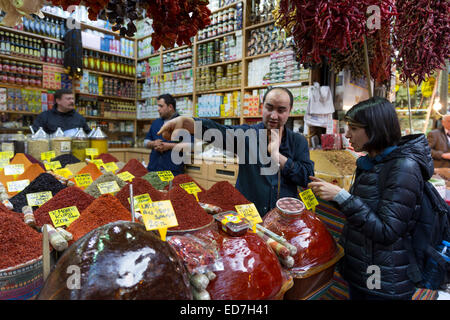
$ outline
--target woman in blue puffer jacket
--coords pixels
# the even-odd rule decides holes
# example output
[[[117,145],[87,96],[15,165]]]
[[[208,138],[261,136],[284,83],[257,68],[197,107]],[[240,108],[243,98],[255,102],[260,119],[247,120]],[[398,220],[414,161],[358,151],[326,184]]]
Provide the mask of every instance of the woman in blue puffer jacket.
[[[340,241],[346,253],[339,266],[340,273],[349,284],[350,299],[364,300],[385,299],[411,299],[415,289],[414,283],[408,278],[407,269],[409,264],[408,253],[404,245],[404,240],[413,225],[416,212],[421,200],[424,182],[432,176],[434,169],[429,146],[425,135],[419,134],[401,137],[400,127],[396,111],[390,102],[383,98],[375,97],[354,105],[346,114],[348,129],[346,135],[356,152],[366,151],[367,155],[356,159],[357,166],[354,182],[349,192],[337,186],[310,176],[312,181],[308,186],[317,195],[324,200],[335,201],[346,217],[346,221]],[[385,166],[389,172],[382,175],[386,179],[380,180],[380,173]]]

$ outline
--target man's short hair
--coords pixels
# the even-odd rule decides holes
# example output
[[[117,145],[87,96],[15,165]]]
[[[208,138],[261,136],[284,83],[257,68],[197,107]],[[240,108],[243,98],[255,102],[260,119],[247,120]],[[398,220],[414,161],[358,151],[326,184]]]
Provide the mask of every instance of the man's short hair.
[[[285,92],[289,95],[290,103],[290,110],[291,110],[293,105],[293,101],[294,99],[292,94],[290,90],[286,88],[282,87],[268,87],[268,89],[265,93],[263,97],[263,103],[265,102],[266,98],[266,97],[269,93],[270,92],[274,90],[280,90]]]
[[[157,100],[163,99],[167,105],[170,105],[170,103],[173,107],[175,111],[176,109],[176,101],[172,95],[168,94],[162,94],[157,97]]]
[[[61,89],[57,90],[54,94],[55,101],[57,99],[61,99],[64,94],[73,94],[73,91],[69,89]]]

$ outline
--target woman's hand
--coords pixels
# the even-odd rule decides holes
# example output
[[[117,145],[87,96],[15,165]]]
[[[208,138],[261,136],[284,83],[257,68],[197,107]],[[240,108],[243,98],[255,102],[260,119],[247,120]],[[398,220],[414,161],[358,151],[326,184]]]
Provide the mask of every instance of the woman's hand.
[[[308,177],[313,181],[308,184],[308,188],[311,188],[314,194],[318,196],[320,198],[324,200],[329,201],[333,200],[336,195],[343,189],[338,186],[330,183],[329,183],[321,179],[312,176]]]

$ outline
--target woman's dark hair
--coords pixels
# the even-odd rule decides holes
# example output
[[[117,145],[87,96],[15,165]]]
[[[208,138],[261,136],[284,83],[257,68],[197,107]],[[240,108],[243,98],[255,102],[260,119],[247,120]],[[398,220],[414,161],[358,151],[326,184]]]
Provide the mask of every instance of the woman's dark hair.
[[[290,99],[290,110],[291,110],[293,105],[293,101],[294,99],[292,94],[290,90],[286,88],[282,87],[268,87],[268,89],[265,93],[263,97],[263,103],[264,103],[269,92],[271,92],[273,90],[279,90],[283,91],[287,93]]]
[[[396,145],[399,141],[401,137],[401,133],[399,121],[394,107],[387,99],[379,97],[373,97],[355,105],[345,114],[345,119],[350,125],[362,127],[364,128],[369,140],[364,146],[365,151],[381,151],[390,146]]]
[[[163,94],[159,96],[158,95],[157,100],[163,99],[167,105],[172,105],[175,111],[176,111],[176,101],[173,97],[172,95],[168,94]]]

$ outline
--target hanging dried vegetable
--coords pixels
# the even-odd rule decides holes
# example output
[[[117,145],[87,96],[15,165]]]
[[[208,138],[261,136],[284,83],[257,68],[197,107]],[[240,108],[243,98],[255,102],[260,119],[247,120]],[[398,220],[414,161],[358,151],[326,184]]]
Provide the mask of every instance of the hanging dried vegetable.
[[[435,70],[444,68],[446,59],[450,57],[450,2],[447,0],[442,1],[436,0],[397,0],[396,3],[398,14],[398,18],[395,24],[393,44],[395,49],[398,50],[397,66],[400,73],[400,81],[410,80],[416,84],[419,84],[432,74]]]

